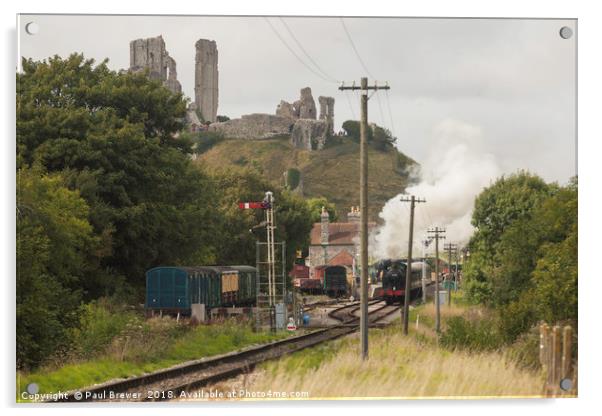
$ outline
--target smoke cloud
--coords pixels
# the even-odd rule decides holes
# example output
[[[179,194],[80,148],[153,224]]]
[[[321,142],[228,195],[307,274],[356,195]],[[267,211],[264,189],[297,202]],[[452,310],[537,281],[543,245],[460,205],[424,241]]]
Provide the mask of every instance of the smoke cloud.
[[[414,256],[421,256],[420,242],[425,238],[427,229],[432,226],[444,227],[446,231],[446,242],[458,243],[460,246],[467,243],[474,230],[470,223],[475,197],[496,178],[500,175],[500,169],[493,155],[484,151],[481,147],[483,135],[479,127],[457,120],[449,119],[441,122],[433,130],[433,146],[420,172],[416,172],[419,184],[406,188],[406,194],[426,199],[426,203],[416,203],[414,219]],[[385,223],[370,237],[371,256],[378,258],[399,258],[407,255],[408,241],[410,203],[399,201],[403,194],[399,194],[387,202],[379,215]]]

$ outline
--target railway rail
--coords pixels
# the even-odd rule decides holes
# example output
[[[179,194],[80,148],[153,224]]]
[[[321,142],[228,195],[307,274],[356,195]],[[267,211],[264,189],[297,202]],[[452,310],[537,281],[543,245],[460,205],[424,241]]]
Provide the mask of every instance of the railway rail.
[[[331,317],[341,322],[341,324],[282,340],[236,352],[194,361],[145,375],[107,383],[76,391],[68,392],[62,402],[93,401],[109,402],[114,401],[160,401],[178,399],[181,393],[192,389],[196,389],[248,372],[258,364],[331,340],[347,335],[357,330],[359,325],[359,318],[353,314],[359,309],[359,302],[338,308],[330,313]],[[369,323],[373,324],[398,310],[398,306],[384,304],[369,311]],[[370,306],[376,305],[383,301],[371,301]]]

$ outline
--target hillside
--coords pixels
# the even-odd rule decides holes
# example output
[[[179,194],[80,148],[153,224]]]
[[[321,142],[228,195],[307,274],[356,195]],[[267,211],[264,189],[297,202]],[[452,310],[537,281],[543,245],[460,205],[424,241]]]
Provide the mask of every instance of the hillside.
[[[221,167],[230,165],[249,166],[257,168],[272,182],[280,185],[284,184],[286,172],[291,168],[297,168],[301,174],[301,183],[298,190],[304,197],[325,197],[336,204],[338,213],[343,214],[349,211],[349,207],[359,205],[359,144],[347,139],[342,139],[340,143],[332,145],[321,151],[310,151],[293,148],[290,144],[288,136],[280,138],[256,141],[235,139],[223,140],[198,157],[197,162],[206,164],[210,167]],[[386,201],[404,190],[408,182],[406,172],[409,165],[416,164],[411,159],[393,149],[379,151],[369,147],[369,197],[370,219],[374,221],[378,220],[378,214]]]

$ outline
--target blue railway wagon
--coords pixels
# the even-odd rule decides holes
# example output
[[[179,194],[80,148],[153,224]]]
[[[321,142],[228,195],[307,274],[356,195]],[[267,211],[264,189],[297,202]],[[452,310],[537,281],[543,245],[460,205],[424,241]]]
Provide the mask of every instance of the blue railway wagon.
[[[203,303],[209,308],[221,306],[222,301],[221,294],[221,275],[219,271],[210,267],[157,267],[146,271],[146,296],[145,307],[149,310],[161,310],[167,312],[178,312],[186,314],[190,312],[191,304],[196,303]]]

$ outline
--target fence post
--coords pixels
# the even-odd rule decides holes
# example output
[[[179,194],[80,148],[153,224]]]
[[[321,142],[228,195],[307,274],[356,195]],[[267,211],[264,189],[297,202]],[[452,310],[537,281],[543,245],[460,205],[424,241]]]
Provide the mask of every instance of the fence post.
[[[547,326],[545,323],[541,323],[539,328],[540,330],[540,338],[539,349],[540,347],[539,356],[540,364],[544,367],[546,362],[545,359],[546,350],[545,346],[546,344]]]
[[[554,348],[553,353],[554,358],[553,359],[554,373],[553,371],[554,376],[552,381],[553,385],[554,391],[559,391],[562,369],[562,343],[561,326],[555,326],[553,332],[554,341],[553,348]]]
[[[569,326],[565,326],[563,332],[563,338],[562,361],[562,366],[561,379],[570,378],[572,374],[572,328]]]

